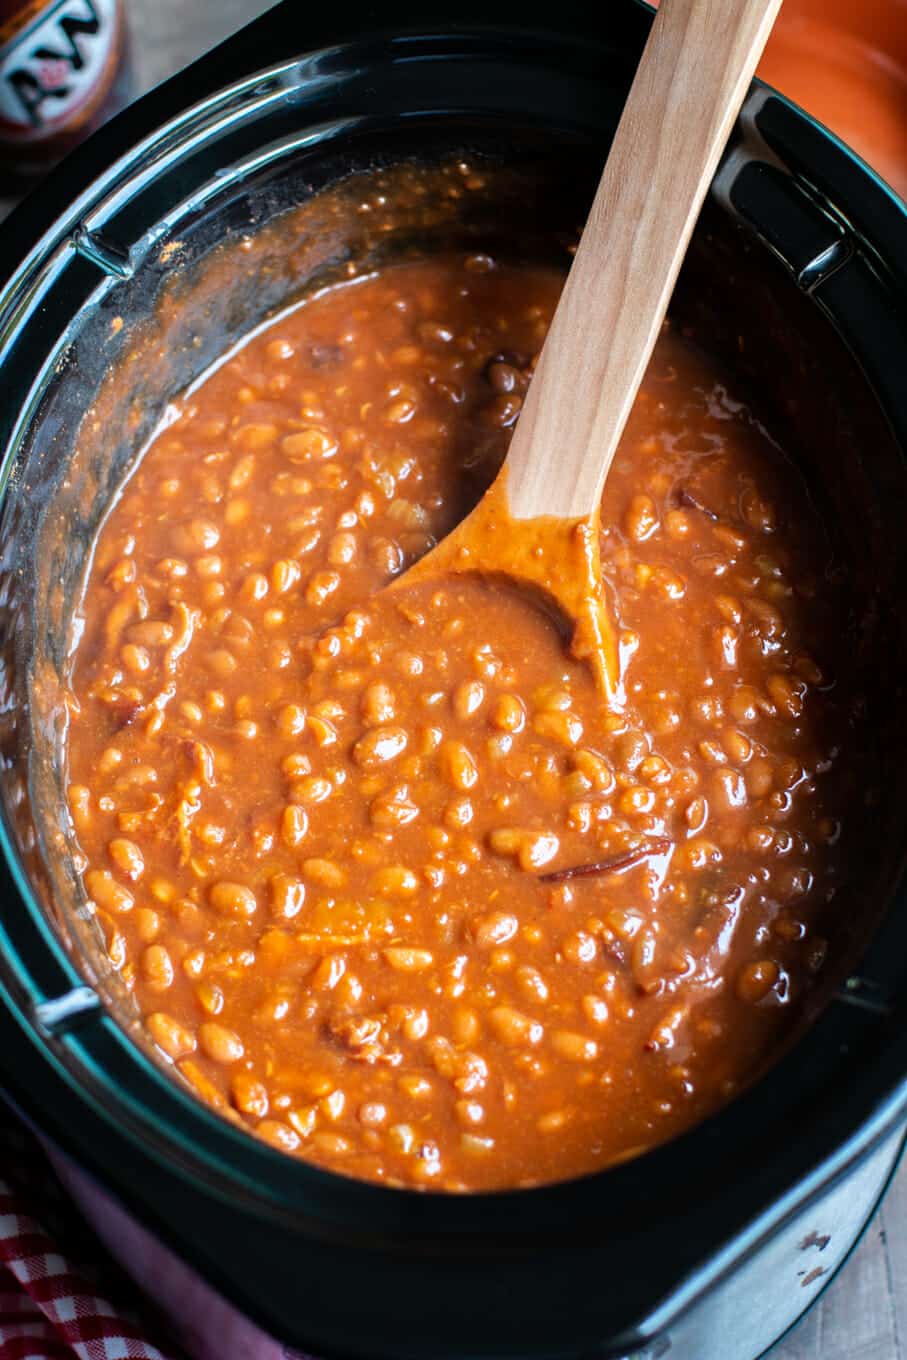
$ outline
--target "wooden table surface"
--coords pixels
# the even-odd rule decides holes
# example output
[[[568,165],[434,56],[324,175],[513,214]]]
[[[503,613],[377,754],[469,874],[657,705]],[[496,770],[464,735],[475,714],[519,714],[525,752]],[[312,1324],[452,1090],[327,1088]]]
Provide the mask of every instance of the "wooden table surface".
[[[907,1360],[907,1166],[905,1162],[886,1200],[848,1264],[793,1333],[771,1350],[770,1360]],[[133,33],[133,56],[139,92],[144,92],[269,8],[271,0],[127,0]],[[300,45],[305,43],[304,9],[300,6]],[[724,1360],[717,1356],[703,1356],[700,1360]],[[5,201],[0,197],[0,216]]]

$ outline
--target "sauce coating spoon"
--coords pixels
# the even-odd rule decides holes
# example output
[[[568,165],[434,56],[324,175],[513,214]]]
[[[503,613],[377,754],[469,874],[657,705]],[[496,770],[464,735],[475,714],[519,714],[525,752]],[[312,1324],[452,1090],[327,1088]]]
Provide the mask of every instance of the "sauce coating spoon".
[[[622,696],[618,637],[604,603],[599,544],[599,506],[604,483],[660,329],[703,200],[782,0],[662,0],[633,82],[592,207],[532,379],[504,465],[482,500],[458,527],[394,584],[393,590],[453,573],[470,572],[505,579],[554,604],[573,630],[571,651],[591,664],[604,695],[614,702]]]

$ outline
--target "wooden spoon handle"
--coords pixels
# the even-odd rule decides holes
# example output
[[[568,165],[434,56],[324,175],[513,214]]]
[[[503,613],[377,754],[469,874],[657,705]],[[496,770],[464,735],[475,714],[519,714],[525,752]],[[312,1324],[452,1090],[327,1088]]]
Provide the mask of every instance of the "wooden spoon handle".
[[[573,519],[593,512],[662,323],[696,218],[782,0],[662,0],[620,121],[583,235],[550,329],[508,454],[506,482],[511,515],[522,520],[546,514]]]

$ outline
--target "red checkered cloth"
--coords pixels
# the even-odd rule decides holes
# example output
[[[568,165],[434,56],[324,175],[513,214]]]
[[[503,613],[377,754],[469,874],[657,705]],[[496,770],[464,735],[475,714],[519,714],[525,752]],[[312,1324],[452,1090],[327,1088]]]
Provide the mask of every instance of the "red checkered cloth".
[[[180,1351],[165,1340],[165,1329],[72,1207],[34,1138],[11,1116],[0,1108],[0,1360],[145,1360],[179,1360]]]

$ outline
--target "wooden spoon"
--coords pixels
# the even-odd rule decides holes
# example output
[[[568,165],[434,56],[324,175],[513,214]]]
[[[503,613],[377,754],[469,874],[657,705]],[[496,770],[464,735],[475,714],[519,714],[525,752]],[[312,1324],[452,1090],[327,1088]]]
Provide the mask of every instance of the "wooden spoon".
[[[589,216],[522,409],[504,466],[484,498],[455,530],[395,583],[394,589],[464,570],[508,579],[554,603],[573,629],[572,651],[592,664],[604,694],[613,702],[622,701],[620,646],[604,604],[599,547],[599,509],[603,485],[660,329],[697,215],[782,0],[662,0],[625,106]]]

